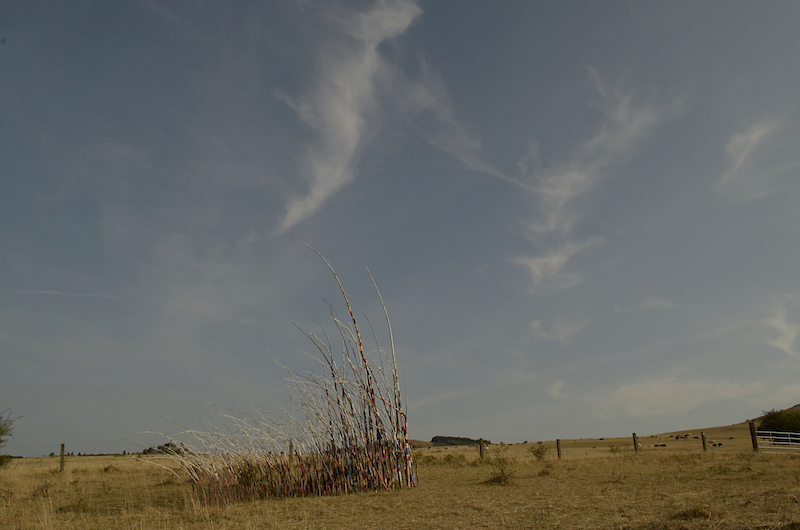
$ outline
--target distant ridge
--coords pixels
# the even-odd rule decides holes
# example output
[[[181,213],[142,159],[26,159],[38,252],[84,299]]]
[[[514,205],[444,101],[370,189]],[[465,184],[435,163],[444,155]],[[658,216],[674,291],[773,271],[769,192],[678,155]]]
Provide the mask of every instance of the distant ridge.
[[[437,436],[434,436],[430,442],[410,439],[409,442],[413,448],[430,448],[436,446],[469,446],[478,444],[480,440],[463,437]],[[484,440],[484,444],[490,445],[492,443],[488,440]]]
[[[756,428],[764,416],[763,414],[756,417],[737,423],[725,426],[709,427],[702,429],[688,429],[668,432],[659,434],[662,436],[681,433],[685,433],[690,431],[703,432],[710,436],[715,435],[719,436],[723,433],[727,433],[732,429],[737,430],[741,430],[744,432],[749,432],[749,422],[756,422]],[[782,410],[788,411],[794,413],[800,413],[800,403],[791,407]]]
[[[698,429],[687,429],[661,433],[652,437],[666,437],[670,435],[683,434],[694,431],[698,434],[704,432],[710,436],[748,435],[748,424],[750,421],[757,422],[763,418],[763,414],[756,417],[737,423],[725,426],[710,427]],[[412,447],[416,449],[423,448],[431,448],[435,446],[474,445],[478,444],[478,440],[462,437],[434,436],[430,442],[421,440],[408,440]],[[795,413],[800,413],[800,403],[783,410]],[[490,444],[489,440],[484,440],[484,443]]]
[[[796,413],[800,413],[800,404],[798,404],[791,407],[784,409],[778,409],[787,412]],[[742,423],[747,423],[750,421],[758,421],[764,418],[763,414],[759,416],[749,420],[747,420]]]
[[[469,438],[461,437],[434,436],[430,442],[434,445],[475,445],[479,443],[479,440]],[[484,444],[490,444],[489,440],[484,440]]]

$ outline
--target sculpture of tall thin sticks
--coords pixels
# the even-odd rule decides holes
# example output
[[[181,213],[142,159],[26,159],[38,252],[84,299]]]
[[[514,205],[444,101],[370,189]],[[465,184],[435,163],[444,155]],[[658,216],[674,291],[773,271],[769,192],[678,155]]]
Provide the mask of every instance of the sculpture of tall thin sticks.
[[[223,503],[235,501],[298,496],[334,495],[360,491],[413,487],[417,482],[415,462],[408,439],[407,418],[402,405],[393,335],[385,304],[371,274],[367,271],[380,300],[388,332],[389,352],[380,349],[374,329],[375,351],[365,351],[360,327],[345,289],[331,264],[313,247],[299,240],[317,254],[327,265],[339,287],[349,314],[347,320],[338,319],[331,308],[331,320],[337,331],[336,349],[323,327],[323,337],[303,330],[317,351],[312,357],[322,365],[324,376],[309,371],[300,376],[288,371],[293,391],[292,399],[299,402],[301,413],[286,411],[279,415],[258,414],[243,418],[228,414],[222,414],[230,424],[225,430],[208,426],[203,430],[183,429],[181,441],[171,438],[164,451],[188,476],[199,499],[206,503]]]

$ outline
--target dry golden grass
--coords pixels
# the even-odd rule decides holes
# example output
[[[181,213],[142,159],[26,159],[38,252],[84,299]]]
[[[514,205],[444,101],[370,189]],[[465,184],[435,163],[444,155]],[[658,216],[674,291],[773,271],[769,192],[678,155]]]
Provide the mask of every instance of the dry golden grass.
[[[557,461],[553,441],[544,461],[537,460],[530,450],[540,444],[489,447],[485,461],[479,463],[477,447],[418,450],[420,485],[412,489],[321,498],[299,498],[203,507],[193,499],[188,488],[169,471],[125,457],[68,457],[65,473],[58,473],[58,458],[19,459],[0,469],[0,527],[11,530],[90,529],[374,529],[573,528],[677,530],[707,529],[767,529],[800,530],[800,456],[753,454],[749,449],[749,434],[732,428],[706,431],[718,441],[728,434],[722,446],[703,454],[699,439],[677,441],[663,434],[658,439],[641,436],[642,450],[636,455],[629,439],[563,441],[564,459]],[[667,448],[651,446],[657,443],[667,443]]]

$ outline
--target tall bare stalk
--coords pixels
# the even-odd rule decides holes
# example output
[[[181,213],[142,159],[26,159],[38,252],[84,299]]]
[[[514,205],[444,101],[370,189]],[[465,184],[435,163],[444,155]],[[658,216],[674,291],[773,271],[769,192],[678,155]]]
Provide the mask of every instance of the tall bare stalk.
[[[243,417],[221,414],[229,424],[224,430],[208,425],[202,430],[183,429],[181,440],[171,438],[163,451],[165,456],[175,461],[188,476],[199,498],[206,503],[220,503],[242,500],[296,496],[333,495],[358,491],[413,487],[417,481],[415,465],[408,438],[407,419],[402,404],[392,329],[384,301],[371,274],[367,271],[382,306],[389,339],[389,352],[380,348],[373,328],[375,350],[365,351],[360,326],[344,287],[332,266],[316,249],[299,240],[317,254],[327,265],[339,287],[350,318],[341,321],[331,309],[330,317],[338,335],[335,348],[326,331],[321,336],[301,330],[314,346],[317,352],[310,356],[321,364],[323,375],[309,371],[299,375],[286,368],[293,391],[291,399],[301,405],[299,414],[288,411],[275,415],[261,413]],[[387,378],[385,367],[392,373]]]

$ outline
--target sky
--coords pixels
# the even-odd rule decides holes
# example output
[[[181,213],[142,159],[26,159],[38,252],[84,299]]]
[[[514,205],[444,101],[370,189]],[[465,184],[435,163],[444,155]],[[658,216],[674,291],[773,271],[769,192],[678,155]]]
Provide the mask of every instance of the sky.
[[[352,301],[375,325],[379,344],[385,344],[381,307],[366,270],[376,279],[391,319],[411,437],[461,436],[506,442],[639,435],[732,424],[800,403],[800,67],[800,3],[607,1],[482,2],[461,0],[299,1],[144,0],[124,2],[4,2],[0,9],[0,409],[18,420],[4,453],[27,456],[66,452],[132,452],[162,440],[151,432],[174,433],[225,412],[280,411],[290,400],[280,361],[296,371],[316,370],[304,331],[332,330],[330,312],[347,312],[325,263],[295,237],[318,249],[336,269]]]

